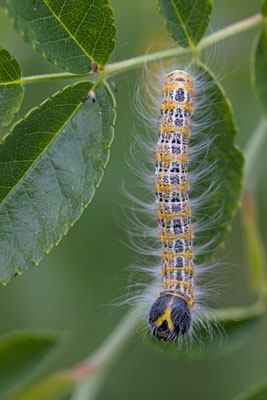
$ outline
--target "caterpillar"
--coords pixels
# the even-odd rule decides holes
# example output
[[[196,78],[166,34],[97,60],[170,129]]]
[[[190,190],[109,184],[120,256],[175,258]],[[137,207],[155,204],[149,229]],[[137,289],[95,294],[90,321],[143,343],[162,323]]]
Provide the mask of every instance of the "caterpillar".
[[[161,279],[162,285],[158,297],[152,306],[149,315],[149,321],[153,334],[156,338],[167,342],[185,334],[190,328],[194,303],[194,283],[195,279],[193,241],[194,236],[191,221],[191,211],[189,197],[188,164],[188,143],[191,135],[190,126],[190,120],[194,112],[193,105],[194,90],[192,77],[186,72],[182,70],[174,70],[166,75],[162,91],[163,98],[160,107],[161,116],[158,125],[158,141],[155,152],[156,169],[155,176],[155,184],[157,215],[159,230],[159,238],[161,245]]]
[[[223,183],[218,177],[222,167],[221,160],[214,156],[219,153],[221,131],[228,128],[217,111],[219,106],[214,91],[221,90],[215,86],[213,77],[206,67],[199,64],[191,64],[190,68],[178,69],[169,66],[168,72],[160,65],[160,73],[154,73],[146,68],[142,81],[146,85],[139,86],[135,98],[135,107],[142,122],[142,132],[145,122],[146,134],[135,132],[134,141],[126,161],[131,169],[139,179],[137,184],[141,189],[139,196],[123,190],[130,203],[131,218],[126,212],[126,229],[130,237],[130,248],[142,256],[140,262],[131,266],[130,285],[134,292],[128,290],[121,303],[136,304],[148,323],[144,328],[148,328],[156,340],[167,342],[176,341],[179,347],[184,348],[184,343],[191,342],[194,337],[201,340],[202,330],[197,328],[204,328],[208,336],[212,337],[214,329],[220,328],[211,310],[206,303],[207,299],[218,295],[220,286],[215,284],[216,277],[214,273],[215,261],[210,259],[222,238],[221,228],[229,221],[224,215]]]

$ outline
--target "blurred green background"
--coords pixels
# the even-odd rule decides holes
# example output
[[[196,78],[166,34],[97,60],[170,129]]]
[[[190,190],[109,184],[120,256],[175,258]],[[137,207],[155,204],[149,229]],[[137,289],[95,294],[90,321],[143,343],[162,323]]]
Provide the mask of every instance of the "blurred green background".
[[[115,221],[123,218],[121,203],[125,201],[121,191],[121,183],[125,181],[129,187],[136,182],[136,177],[127,170],[125,161],[134,132],[134,124],[138,124],[133,107],[133,93],[140,71],[131,71],[113,78],[120,91],[116,94],[118,116],[110,162],[101,185],[97,191],[92,203],[59,246],[46,256],[39,266],[16,278],[6,287],[0,287],[1,320],[0,333],[33,327],[71,332],[70,345],[62,358],[58,361],[57,366],[71,366],[86,356],[102,342],[127,310],[111,306],[112,301],[125,292],[128,273],[125,268],[135,259],[135,254],[118,241],[128,241],[125,233]],[[260,322],[251,338],[242,349],[237,352],[219,359],[194,363],[174,360],[156,352],[141,340],[135,340],[130,350],[106,382],[100,396],[101,399],[148,399],[176,398],[216,400],[229,399],[252,383],[267,376],[267,348],[266,344],[267,324],[266,318]],[[217,45],[215,63],[219,71],[223,71],[223,85],[232,103],[238,127],[237,142],[243,149],[260,115],[260,111],[250,87],[249,66],[251,46],[256,33],[254,29]],[[154,0],[111,0],[118,29],[117,44],[111,61],[117,61],[143,54],[151,45],[153,49],[163,49],[174,44],[168,36],[158,14]],[[219,271],[222,295],[215,302],[220,306],[249,305],[255,300],[249,293],[246,277],[245,262],[243,254],[240,222],[238,215],[227,238],[225,248],[219,251],[219,259],[231,265]],[[20,63],[24,76],[58,71],[30,48],[12,28],[8,17],[0,13],[0,45],[6,48]],[[217,0],[215,4],[210,27],[214,31],[258,12],[260,0]],[[23,106],[17,117],[21,117],[30,109],[61,88],[66,82],[53,82],[26,86]],[[267,177],[263,172],[259,181],[259,197],[260,227],[265,244],[267,239],[266,215],[267,211]],[[266,160],[258,160],[267,167]]]

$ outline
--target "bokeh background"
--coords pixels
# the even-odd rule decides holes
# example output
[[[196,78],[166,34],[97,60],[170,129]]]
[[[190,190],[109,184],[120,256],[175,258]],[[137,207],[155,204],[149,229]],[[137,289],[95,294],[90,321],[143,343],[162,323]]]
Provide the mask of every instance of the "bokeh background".
[[[135,70],[117,76],[113,78],[119,89],[116,97],[118,114],[114,140],[111,151],[111,158],[103,180],[91,204],[63,241],[35,268],[18,277],[5,287],[0,287],[1,322],[0,333],[32,327],[57,330],[70,333],[70,341],[65,352],[57,362],[57,367],[74,365],[98,347],[128,310],[110,305],[114,300],[125,292],[128,272],[124,270],[135,258],[134,253],[119,242],[128,240],[125,233],[115,221],[124,219],[121,206],[125,200],[121,191],[121,183],[125,181],[129,187],[136,182],[136,177],[127,169],[125,160],[135,131],[133,127],[138,124],[133,105],[134,90],[140,71]],[[100,396],[101,399],[152,399],[173,398],[226,400],[260,379],[267,377],[267,347],[266,343],[267,321],[263,318],[244,347],[236,352],[216,360],[189,362],[175,360],[157,352],[141,340],[136,340],[107,380]],[[261,114],[250,86],[249,66],[251,48],[257,29],[253,29],[219,44],[215,49],[217,67],[220,71],[224,88],[232,103],[238,128],[237,142],[243,149]],[[111,0],[118,29],[117,44],[111,61],[117,61],[143,54],[150,46],[154,51],[173,44],[163,26],[154,0]],[[249,305],[255,300],[249,293],[242,244],[242,229],[238,215],[219,255],[224,262],[230,263],[230,268],[223,269],[220,278],[222,286],[220,297],[216,300],[219,306]],[[0,45],[6,48],[20,63],[24,76],[59,71],[31,49],[13,29],[7,17],[0,11]],[[216,0],[210,26],[214,31],[258,12],[260,0]],[[54,81],[25,86],[25,98],[17,119],[24,115],[28,110],[70,82]],[[258,190],[259,196],[260,228],[265,244],[267,239],[266,213],[267,179],[265,172],[267,166],[266,159],[261,161],[262,169]]]

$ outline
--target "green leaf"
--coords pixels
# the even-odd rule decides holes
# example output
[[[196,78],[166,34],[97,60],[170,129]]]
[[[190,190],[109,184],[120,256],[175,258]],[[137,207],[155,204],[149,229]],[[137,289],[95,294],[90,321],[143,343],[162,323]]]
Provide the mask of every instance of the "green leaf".
[[[192,186],[190,193],[191,198],[202,199],[202,201],[197,203],[194,209],[195,214],[196,226],[204,226],[204,230],[195,230],[194,246],[205,246],[205,254],[196,257],[196,263],[200,263],[210,258],[216,249],[223,241],[239,205],[242,191],[244,160],[243,153],[235,146],[234,142],[237,129],[235,124],[231,105],[223,89],[212,74],[205,66],[198,64],[193,67],[193,76],[200,77],[196,89],[196,96],[195,113],[193,118],[195,126],[201,130],[202,134],[194,135],[189,142],[189,147],[200,148],[205,141],[209,144],[208,149],[204,150],[189,166],[190,171],[201,167],[202,172],[207,172],[204,179]],[[201,102],[199,108],[197,102]]]
[[[213,0],[157,0],[158,9],[169,33],[176,42],[183,47],[189,47],[194,48],[196,44],[200,41],[204,34],[209,23],[213,5]]]
[[[250,387],[239,395],[235,396],[233,400],[266,400],[267,396],[267,380],[265,380],[263,381],[255,384]]]
[[[0,131],[12,121],[15,112],[17,112],[20,107],[23,97],[24,92],[22,87],[19,82],[21,76],[21,72],[20,67],[18,63],[15,58],[11,57],[7,50],[0,48]]]
[[[31,382],[44,368],[47,364],[51,362],[52,358],[58,351],[59,346],[62,342],[62,335],[54,332],[38,331],[24,331],[8,334],[1,337],[0,342],[0,400],[4,399],[16,393]]]
[[[264,19],[267,19],[267,0],[263,0],[261,4],[261,12],[264,17]]]
[[[69,71],[73,73],[86,73],[91,70],[91,64],[93,61],[102,66],[106,64],[110,57],[115,45],[116,28],[114,24],[113,12],[109,4],[108,0],[36,0],[0,0],[0,5],[6,10],[13,21],[16,29],[23,37],[26,42],[31,44],[36,51],[44,56],[49,61],[61,68]]]
[[[265,116],[267,119],[267,82],[266,78],[267,72],[267,27],[265,27],[257,38],[252,52],[251,75],[252,85],[254,89],[257,98],[259,102]]]
[[[52,400],[61,398],[61,396],[69,392],[77,384],[76,380],[68,370],[56,373],[37,382],[23,390],[13,397],[12,397],[7,400]]]
[[[264,312],[264,309],[260,303],[248,308],[231,308],[223,310],[216,310],[210,317],[210,321],[212,332],[212,336],[208,330],[203,327],[198,328],[195,332],[192,344],[188,344],[184,340],[179,348],[177,343],[166,343],[160,342],[153,337],[149,341],[157,351],[160,350],[163,354],[177,359],[190,360],[204,360],[226,355],[241,348],[247,342],[254,330],[261,316]]]
[[[0,147],[0,278],[1,282],[6,283],[17,273],[22,273],[33,265],[38,264],[44,255],[50,251],[54,245],[58,243],[82,213],[91,200],[102,178],[104,169],[109,157],[109,150],[113,137],[113,129],[115,118],[114,99],[107,85],[103,82],[96,87],[96,103],[92,102],[90,98],[84,102],[84,98],[93,85],[90,81],[83,81],[67,87],[28,113],[25,118],[17,123]]]

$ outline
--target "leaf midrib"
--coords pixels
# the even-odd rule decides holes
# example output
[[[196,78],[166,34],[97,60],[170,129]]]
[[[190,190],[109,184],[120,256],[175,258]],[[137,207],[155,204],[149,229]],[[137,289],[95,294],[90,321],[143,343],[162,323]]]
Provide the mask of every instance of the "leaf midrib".
[[[80,48],[88,58],[92,61],[94,61],[94,60],[81,45],[77,40],[75,36],[72,34],[61,20],[55,13],[47,3],[47,1],[45,0],[43,0],[44,3],[47,7],[51,13],[65,30],[68,34]]]
[[[185,33],[186,38],[189,44],[189,47],[193,49],[195,46],[191,39],[190,35],[186,26],[175,3],[174,0],[171,0],[171,4],[172,3],[175,10],[180,23]]]

